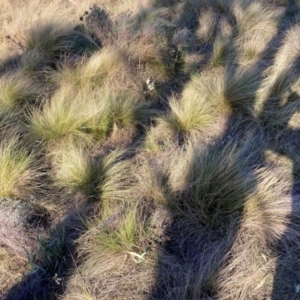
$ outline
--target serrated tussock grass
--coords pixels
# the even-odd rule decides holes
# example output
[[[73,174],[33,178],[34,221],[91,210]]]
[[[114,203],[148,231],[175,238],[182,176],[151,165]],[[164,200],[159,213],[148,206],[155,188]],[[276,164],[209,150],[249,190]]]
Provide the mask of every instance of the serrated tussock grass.
[[[63,299],[66,300],[96,300],[96,298],[87,290],[83,288],[82,288],[75,291],[71,292],[64,297]]]
[[[269,55],[271,57],[273,49],[274,48],[266,49],[265,41],[270,41],[273,36],[273,34],[269,32],[265,32],[260,28],[253,32],[248,34],[243,35],[237,39],[237,46],[239,55],[239,59],[241,64],[245,65],[249,64],[250,65],[257,62],[263,56]]]
[[[104,155],[99,157],[93,157],[90,148],[76,143],[71,143],[64,149],[57,149],[50,152],[49,157],[51,160],[53,171],[53,177],[54,185],[66,192],[74,194],[78,192],[94,200],[99,199],[101,206],[109,205],[109,201],[113,202],[115,200],[117,201],[120,196],[128,186],[128,180],[126,180],[125,173],[128,167],[128,162],[120,160],[123,153],[122,151],[116,151],[108,155]]]
[[[3,139],[0,144],[0,197],[21,197],[19,198],[27,197],[37,192],[40,185],[39,179],[41,175],[40,168],[36,163],[35,153],[30,154],[26,148],[20,144],[20,137],[16,136],[9,139],[10,140]]]
[[[63,25],[59,26],[53,23],[45,23],[35,27],[29,30],[24,41],[24,47],[29,50],[35,49],[44,55],[46,59],[54,60],[64,56],[81,54],[88,51],[92,51],[98,49],[97,45],[94,43],[84,35],[76,31],[72,28]]]
[[[107,48],[104,48],[94,54],[90,57],[83,60],[83,63],[79,63],[75,68],[61,68],[59,73],[53,75],[54,81],[58,81],[58,84],[65,85],[69,84],[76,88],[81,89],[86,87],[90,88],[94,88],[102,85],[106,82],[121,80],[126,81],[131,76],[126,65],[126,61],[122,58],[122,53],[116,48],[112,46]],[[118,81],[120,84],[122,81]]]
[[[110,102],[112,103],[108,104],[110,112],[110,116],[114,124],[125,126],[134,125],[132,126],[141,125],[145,125],[157,112],[151,105],[144,102],[139,99],[137,94],[132,92],[128,89],[122,89],[111,92],[107,90],[104,91],[110,96]]]
[[[50,157],[53,170],[53,180],[55,185],[60,189],[62,189],[69,193],[73,193],[80,192],[88,196],[95,197],[97,194],[97,186],[101,172],[100,168],[95,159],[91,157],[88,147],[83,147],[70,143],[65,149],[55,150],[51,152]]]
[[[165,6],[161,8],[147,8],[141,9],[139,13],[134,16],[124,27],[123,32],[121,29],[117,44],[128,58],[128,60],[133,67],[138,70],[143,78],[151,77],[159,82],[168,79],[169,75],[174,69],[174,67],[176,52],[170,45],[171,38],[175,29],[175,25],[169,21],[171,14],[171,10]]]
[[[218,79],[217,83],[215,87],[216,93],[215,95],[219,101],[227,106],[229,110],[237,110],[242,111],[248,113],[253,113],[257,90],[258,90],[261,81],[261,77],[260,73],[250,67],[249,69],[238,68],[235,70],[228,66],[225,70],[223,74]]]
[[[234,244],[228,255],[231,257],[228,264],[220,272],[217,285],[220,289],[219,295],[221,299],[232,298],[248,299],[249,295],[259,298],[263,297],[263,293],[272,293],[272,285],[274,278],[274,265],[280,264],[280,259],[276,255],[276,248],[279,242],[285,253],[292,253],[294,248],[298,246],[298,223],[294,221],[287,232],[286,229],[291,220],[291,214],[298,214],[298,208],[294,207],[292,213],[291,199],[285,195],[290,185],[282,175],[274,176],[274,170],[262,168],[257,174],[258,183],[257,188],[254,193],[249,196],[245,204],[241,225]],[[245,274],[250,272],[251,274],[247,282],[243,284],[240,281]],[[250,246],[245,248],[245,243]]]
[[[0,102],[0,106],[4,109],[8,109],[12,111],[19,109],[34,103],[37,101],[39,94],[41,90],[41,86],[32,78],[28,77],[22,75],[22,73],[15,74],[17,75],[11,74],[5,75],[0,78],[0,85],[1,91]]]
[[[183,91],[181,99],[171,98],[169,102],[170,110],[167,115],[159,118],[158,120],[160,127],[166,127],[176,133],[190,133],[196,131],[203,131],[208,130],[209,125],[218,113],[214,97],[208,93],[213,92],[208,90],[209,86],[205,85],[205,75],[195,74],[187,85]]]
[[[24,125],[25,121],[25,117],[24,113],[20,110],[12,112],[9,108],[2,108],[0,114],[0,133],[1,139],[9,139],[9,137],[13,137],[19,135],[25,135],[27,134],[27,130],[25,126]]]
[[[150,275],[153,259],[151,249],[147,249],[150,229],[150,224],[145,216],[149,213],[136,201],[125,197],[122,205],[120,206],[121,210],[115,210],[105,217],[98,216],[90,220],[87,225],[89,229],[85,235],[80,238],[78,250],[84,262],[80,265],[81,280],[77,273],[71,278],[70,287],[80,292],[79,286],[83,286],[80,282],[84,281],[84,286],[96,297],[109,297],[125,296],[129,287],[132,288],[135,284],[133,280],[140,282],[140,286],[136,292],[140,295],[145,285],[145,280],[152,280]],[[122,279],[127,278],[126,282],[118,279],[119,274],[122,274]],[[119,288],[117,291],[113,288],[118,282]],[[91,280],[96,280],[96,284],[90,285]],[[103,289],[104,286],[110,286],[110,289]],[[66,293],[66,299],[68,299],[68,293]],[[97,278],[101,278],[100,282]]]
[[[120,127],[133,127],[144,124],[155,114],[155,110],[148,105],[140,100],[134,91],[127,89],[110,90],[107,86],[97,90],[86,90],[76,93],[69,87],[65,87],[60,89],[42,108],[33,109],[30,113],[28,120],[28,130],[30,135],[33,139],[40,140],[47,142],[55,141],[66,137],[73,139],[79,139],[87,143],[102,139],[109,135],[113,128],[114,124]]]
[[[18,72],[21,72],[22,75],[33,76],[31,77],[35,76],[38,80],[42,76],[42,72],[46,67],[50,65],[51,62],[49,58],[45,57],[44,54],[39,51],[39,49],[33,49],[25,52],[21,54],[20,60],[18,63]]]
[[[264,78],[257,94],[257,102],[255,108],[258,113],[263,124],[271,129],[278,128],[286,128],[293,115],[297,113],[299,109],[299,76],[298,74],[299,58],[294,46],[295,41],[298,37],[300,30],[299,26],[295,26],[286,33],[285,41],[279,49],[274,60],[274,64],[265,71]]]
[[[102,219],[102,222],[95,228],[90,231],[94,235],[88,239],[88,243],[82,243],[82,247],[88,254],[89,252],[92,256],[94,252],[90,247],[101,249],[103,252],[110,251],[114,253],[121,253],[125,251],[134,251],[138,252],[144,250],[147,237],[147,230],[145,220],[143,220],[143,216],[137,205],[133,203],[134,204],[125,206],[124,211],[119,214],[121,215],[110,216],[110,219]],[[113,223],[113,217],[115,217],[115,223]]]
[[[257,235],[259,245],[263,248],[272,245],[274,246],[281,237],[288,223],[291,212],[291,205],[289,197],[285,198],[289,189],[289,181],[283,176],[273,176],[271,169],[262,169],[257,171],[256,177],[258,182],[256,191],[251,195],[248,198],[244,207],[243,216],[244,221],[243,224],[243,228],[249,228]],[[274,195],[278,196],[274,199]],[[281,206],[281,210],[277,209]]]
[[[82,138],[82,140],[89,140],[89,136],[84,132],[85,124],[88,118],[87,110],[91,107],[82,101],[80,95],[75,96],[72,90],[68,89],[57,91],[52,97],[42,108],[34,108],[30,113],[28,117],[28,128],[30,136],[35,140],[39,140],[45,142],[49,142],[67,136],[71,136],[75,138]],[[101,112],[101,107],[97,107],[95,111]]]
[[[199,224],[208,224],[212,227],[225,225],[231,217],[242,210],[245,204],[246,199],[255,189],[256,182],[255,177],[250,167],[254,161],[258,159],[256,151],[251,151],[250,145],[246,143],[242,146],[230,144],[223,147],[222,144],[217,144],[212,147],[203,148],[198,146],[187,145],[187,149],[183,151],[179,151],[172,161],[169,168],[169,188],[174,194],[174,198],[170,202],[171,207],[183,213],[185,217]]]
[[[213,67],[217,67],[225,64],[228,58],[231,51],[230,46],[230,38],[225,36],[217,36],[213,44],[213,49],[211,59],[211,64]]]
[[[236,21],[237,29],[240,35],[244,34],[249,31],[252,31],[259,28],[266,31],[273,31],[277,24],[276,17],[278,11],[271,9],[261,1],[252,1],[244,0],[242,1],[234,1],[233,10]]]
[[[196,88],[199,101],[203,101],[203,110],[204,112],[207,105],[207,112],[205,113],[208,117],[208,111],[213,108],[217,112],[225,114],[235,110],[253,113],[257,90],[260,83],[260,75],[256,70],[240,68],[234,69],[228,66],[223,69],[212,70],[197,74],[192,77],[192,85]],[[208,103],[212,103],[210,107]],[[186,96],[188,97],[193,98],[190,96]]]
[[[145,156],[146,157],[141,157],[141,161],[142,167],[137,170],[135,175],[138,183],[136,192],[149,201],[153,201],[157,205],[167,205],[169,198],[169,193],[167,184],[167,180],[168,180],[165,168],[166,166],[157,164],[159,163],[153,159],[150,161],[148,161],[149,157]],[[157,153],[160,154],[161,153],[158,149]]]

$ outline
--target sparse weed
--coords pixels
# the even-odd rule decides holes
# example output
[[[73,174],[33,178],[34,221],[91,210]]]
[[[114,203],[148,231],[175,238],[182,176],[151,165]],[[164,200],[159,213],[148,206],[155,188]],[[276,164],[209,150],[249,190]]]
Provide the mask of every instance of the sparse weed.
[[[75,27],[77,28],[75,29],[81,32],[90,37],[95,44],[99,46],[106,46],[111,44],[115,41],[117,32],[116,24],[112,22],[109,11],[104,7],[101,8],[95,4],[90,8],[90,11],[85,11],[84,13],[80,18],[81,21],[83,21],[83,25]]]
[[[118,43],[121,48],[124,49],[129,59],[140,71],[145,76],[154,78],[157,80],[163,80],[167,78],[173,67],[176,55],[176,51],[169,45],[175,29],[175,27],[169,20],[170,10],[167,8],[161,8],[155,9],[144,9],[128,24],[127,37],[120,38]]]
[[[143,248],[143,243],[145,239],[147,234],[145,230],[145,225],[141,219],[140,221],[141,216],[139,214],[138,208],[130,206],[126,210],[125,216],[119,216],[120,220],[119,221],[118,228],[111,228],[104,226],[101,231],[97,234],[97,240],[101,249],[105,250],[109,250],[114,252],[135,251],[141,251]]]
[[[30,266],[27,275],[43,277],[45,281],[46,280],[50,281],[52,285],[60,285],[62,280],[61,276],[63,275],[66,264],[66,244],[65,227],[57,225],[53,230],[48,232],[46,237],[42,237],[38,236],[37,238],[39,246],[37,253],[33,253],[27,252],[28,262]],[[31,295],[36,295],[34,290]],[[37,296],[39,293],[37,291]]]

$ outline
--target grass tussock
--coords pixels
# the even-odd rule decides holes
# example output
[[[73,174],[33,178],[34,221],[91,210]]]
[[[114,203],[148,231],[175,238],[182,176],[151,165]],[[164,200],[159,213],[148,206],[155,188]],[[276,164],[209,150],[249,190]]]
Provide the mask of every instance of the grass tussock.
[[[39,188],[39,180],[40,175],[39,168],[35,163],[36,159],[34,154],[28,153],[27,149],[20,145],[19,143],[18,137],[14,137],[9,140],[2,140],[0,146],[0,180],[1,184],[0,195],[1,198],[6,197],[10,197],[14,196],[19,197],[25,197],[35,192],[37,188]]]
[[[245,146],[229,145],[223,148],[222,145],[217,145],[213,148],[202,149],[202,147],[195,147],[188,145],[187,151],[179,152],[177,157],[173,160],[169,168],[170,177],[169,180],[170,190],[174,193],[175,197],[171,202],[171,206],[183,213],[186,218],[190,219],[199,224],[208,224],[213,227],[226,223],[226,219],[238,212],[244,207],[247,196],[255,189],[255,181],[254,176],[245,176],[242,172],[252,173],[249,167],[251,160],[255,159],[255,151],[249,151],[249,145]]]
[[[62,26],[57,26],[57,24],[46,23],[36,27],[30,30],[26,36],[24,43],[24,47],[29,50],[36,50],[40,53],[44,54],[47,59],[53,60],[65,56],[72,55],[81,54],[88,50],[91,51],[99,48],[98,46],[85,36],[81,34],[74,31],[74,29]]]
[[[276,28],[277,23],[276,18],[278,11],[270,8],[261,1],[252,1],[245,0],[241,1],[235,1],[233,8],[234,13],[236,21],[238,28],[238,32],[240,35],[245,33],[250,30],[250,31],[254,31],[259,28],[267,32],[268,31],[274,32],[274,27]]]
[[[291,207],[290,199],[285,197],[284,194],[288,187],[287,182],[283,177],[278,182],[278,177],[274,177],[274,173],[269,170],[262,169],[258,174],[258,187],[254,193],[247,199],[243,214],[243,221],[236,240],[232,249],[229,254],[231,257],[230,263],[223,269],[219,276],[220,294],[219,294],[222,299],[229,297],[246,299],[251,296],[261,298],[265,294],[271,293],[275,279],[273,274],[277,259],[274,249],[282,237],[290,221]],[[284,235],[284,239],[294,239],[298,235],[292,230],[297,230],[297,224],[288,234]],[[239,280],[250,271],[249,282],[242,284]],[[245,248],[245,241],[249,247]],[[292,243],[296,246],[295,239]],[[233,276],[228,276],[228,274],[233,274]],[[286,246],[287,241],[283,242]]]
[[[128,168],[128,162],[120,160],[122,153],[116,151],[110,155],[98,157],[92,157],[89,147],[83,147],[76,144],[70,144],[66,149],[60,150],[59,149],[50,153],[50,157],[52,162],[54,184],[59,188],[64,190],[69,193],[74,193],[79,192],[94,199],[100,197],[101,204],[105,206],[105,201],[113,201],[113,199],[118,199],[129,183],[125,179],[126,168]]]
[[[53,75],[53,80],[62,86],[65,85],[69,85],[80,90],[85,88],[92,89],[101,86],[106,82],[112,83],[115,82],[126,84],[129,80],[130,76],[129,68],[124,60],[120,51],[112,46],[101,50],[94,54],[89,58],[85,59],[74,68],[62,67],[58,73]]]
[[[66,87],[59,90],[41,109],[37,108],[32,110],[28,119],[28,130],[30,135],[33,139],[45,142],[54,142],[66,138],[76,140],[81,140],[87,144],[93,141],[101,140],[112,132],[114,126],[128,128],[134,128],[139,125],[147,123],[155,112],[149,105],[140,101],[136,94],[128,89],[110,90],[106,87],[93,91],[88,94],[81,92],[76,94],[70,88]]]
[[[299,97],[299,80],[298,71],[299,59],[294,47],[292,46],[297,38],[297,31],[299,34],[299,27],[296,26],[287,32],[285,39],[285,43],[281,46],[275,58],[274,64],[268,68],[265,72],[264,80],[263,81],[258,92],[258,100],[256,104],[256,111],[260,114],[261,120],[268,128],[285,128],[293,116],[297,113],[299,105],[298,101]]]
[[[215,11],[211,9],[209,10],[202,11],[199,17],[199,26],[196,33],[197,37],[198,38],[206,43],[211,43],[214,37],[214,33],[215,27],[217,23],[217,15]]]
[[[10,75],[0,77],[0,86],[1,90],[0,103],[2,109],[8,109],[12,111],[28,106],[36,102],[39,96],[39,92],[41,89],[39,85],[33,79],[24,77],[21,73],[17,76],[12,74]]]
[[[151,280],[150,272],[153,261],[153,255],[150,248],[147,248],[149,236],[149,224],[146,217],[148,213],[143,208],[132,201],[127,200],[127,204],[121,206],[122,210],[109,215],[109,217],[102,218],[98,216],[89,222],[87,234],[79,240],[79,251],[84,258],[84,262],[80,267],[80,278],[77,273],[72,277],[70,285],[73,289],[78,290],[77,294],[82,294],[82,285],[94,298],[111,297],[126,297],[127,292],[139,281],[139,286],[136,291],[137,297],[141,296],[145,287],[145,280]],[[94,285],[90,285],[91,280],[96,280]],[[119,278],[119,274],[122,274],[122,279]],[[70,297],[67,292],[66,299]],[[104,286],[110,288],[104,290]],[[117,283],[119,288],[115,289]],[[69,299],[73,299],[74,295]]]
[[[195,74],[191,79],[190,83],[186,85],[185,90],[183,91],[181,99],[172,98],[169,102],[170,106],[170,112],[165,116],[159,119],[160,126],[165,127],[176,133],[190,133],[196,131],[203,131],[207,130],[212,121],[216,116],[218,112],[215,107],[214,99],[210,98],[209,92],[202,89],[208,89],[205,85],[205,77],[198,74]]]
[[[219,80],[215,87],[216,91],[216,96],[218,100],[230,109],[236,110],[240,110],[245,112],[252,113],[256,97],[256,93],[260,83],[260,74],[255,71],[257,70],[245,69],[238,69],[234,71],[229,67],[223,74],[219,79]]]
[[[228,58],[231,51],[230,46],[230,40],[228,37],[218,36],[215,40],[213,46],[213,50],[211,60],[211,64],[213,67],[217,67],[225,64]]]

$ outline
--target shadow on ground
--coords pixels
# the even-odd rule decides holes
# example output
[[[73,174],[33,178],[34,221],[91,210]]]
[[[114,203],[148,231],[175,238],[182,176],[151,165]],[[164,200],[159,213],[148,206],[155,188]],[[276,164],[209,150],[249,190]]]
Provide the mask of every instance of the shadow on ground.
[[[279,108],[284,109],[272,95],[268,95],[268,100],[262,108],[260,115],[256,116],[251,113],[254,109],[254,97],[263,79],[265,70],[274,63],[275,56],[282,43],[287,31],[297,24],[299,11],[295,1],[288,1],[284,13],[278,23],[277,34],[270,40],[262,54],[260,60],[251,68],[259,79],[256,88],[253,92],[253,99],[246,110],[231,103],[232,113],[228,119],[226,131],[216,142],[208,147],[208,153],[214,153],[217,148],[231,147],[245,143],[253,143],[253,149],[256,153],[255,159],[250,162],[246,175],[253,183],[253,191],[257,184],[253,176],[253,172],[257,166],[265,166],[265,151],[269,150],[288,157],[293,165],[293,181],[291,195],[291,213],[289,217],[290,221],[283,235],[276,245],[272,245],[273,251],[277,253],[276,269],[274,273],[273,291],[270,299],[298,299],[294,289],[300,283],[300,277],[296,270],[299,269],[299,263],[290,258],[299,256],[297,246],[300,241],[291,241],[291,237],[300,237],[294,232],[299,224],[299,195],[300,190],[299,171],[299,161],[297,157],[297,150],[300,146],[300,131],[291,129],[288,125],[291,115],[281,122],[279,127],[274,126],[270,128],[266,124],[266,115],[271,109],[275,110]],[[177,213],[172,222],[166,229],[166,241],[163,246],[157,266],[156,283],[152,290],[149,299],[220,299],[225,295],[219,294],[214,281],[218,276],[221,267],[227,265],[230,259],[229,254],[239,232],[243,207],[242,206],[231,220],[228,216],[223,216],[222,223],[231,225],[211,228],[205,224],[201,224],[199,216],[199,223],[190,223],[185,216],[188,212],[182,208],[182,213]],[[233,33],[232,42],[231,68],[227,68],[226,78],[230,79],[237,70],[235,61],[234,44],[234,35],[238,33]],[[286,104],[287,107],[291,102],[299,101],[300,97],[297,93],[291,92]],[[234,14],[229,13],[235,29],[236,22]],[[260,145],[256,147],[257,137],[261,137]],[[191,163],[191,172],[193,172],[193,163]],[[299,57],[294,62],[298,65]],[[180,201],[178,194],[176,200]],[[217,209],[211,206],[212,210]]]

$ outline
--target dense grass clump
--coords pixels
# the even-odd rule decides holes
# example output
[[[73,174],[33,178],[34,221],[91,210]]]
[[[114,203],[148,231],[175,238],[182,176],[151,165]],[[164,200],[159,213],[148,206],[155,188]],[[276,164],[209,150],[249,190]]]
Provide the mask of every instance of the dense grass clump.
[[[248,195],[252,193],[255,188],[255,180],[254,175],[246,176],[242,172],[253,172],[248,169],[256,153],[249,150],[249,145],[242,147],[229,144],[223,148],[222,145],[216,145],[212,148],[202,149],[199,147],[195,148],[189,145],[187,150],[181,153],[172,163],[170,167],[170,185],[175,194],[174,200],[170,204],[183,213],[190,219],[201,224],[208,224],[213,227],[225,224],[227,218],[239,212],[244,206]]]
[[[24,146],[20,146],[18,136],[10,138],[7,142],[5,139],[1,141],[0,148],[0,183],[1,181],[0,196],[1,198],[6,197],[10,197],[14,196],[21,197],[25,197],[33,193],[38,189],[39,185],[39,166],[35,162],[36,159],[34,154],[30,154]]]
[[[57,24],[50,23],[46,24],[42,24],[30,30],[26,37],[24,43],[24,47],[29,50],[36,50],[45,56],[45,58],[53,61],[60,58],[64,56],[81,54],[87,51],[92,51],[99,48],[93,41],[86,36],[75,31],[74,29],[62,26],[57,26]]]
[[[83,139],[88,136],[83,130],[88,116],[86,111],[87,105],[79,100],[80,96],[79,95],[74,99],[74,95],[73,91],[69,89],[61,90],[54,95],[51,100],[46,103],[41,110],[40,108],[36,108],[31,111],[28,122],[28,128],[33,140],[49,141],[66,136],[72,136],[78,138],[82,137]]]
[[[150,119],[154,112],[149,105],[140,101],[135,93],[128,89],[111,91],[106,87],[95,90],[89,90],[88,94],[82,92],[76,93],[69,87],[61,88],[59,92],[54,95],[51,100],[44,105],[42,110],[38,108],[31,111],[28,121],[28,128],[31,138],[47,142],[56,141],[64,138],[79,139],[87,143],[104,138],[110,134],[114,125],[121,127],[134,127],[145,123]]]
[[[96,198],[100,198],[101,205],[105,206],[107,201],[113,201],[119,199],[119,195],[128,187],[128,180],[125,179],[126,168],[128,168],[128,163],[120,161],[120,158],[123,152],[115,152],[107,156],[93,157],[90,152],[89,148],[78,145],[76,143],[68,145],[64,150],[59,149],[51,152],[50,157],[52,160],[54,183],[57,187],[62,189],[70,193],[74,193],[79,192],[94,199]]]
[[[0,82],[1,93],[0,104],[3,109],[8,109],[12,111],[33,103],[37,101],[39,94],[40,88],[39,84],[32,79],[31,78],[27,78],[21,74],[18,76],[11,74],[12,75],[2,76]]]
[[[126,73],[130,79],[130,74],[127,74],[128,70],[125,63],[122,58],[121,52],[117,49],[113,47],[109,47],[95,53],[89,58],[84,57],[82,62],[73,67],[64,66],[64,67],[59,69],[59,72],[53,74],[53,80],[62,86],[65,85],[71,85],[73,88],[81,90],[85,88],[93,89],[96,87],[100,86],[106,82],[116,82],[117,80],[122,78],[126,80],[125,75]]]
[[[186,87],[183,92],[181,99],[172,98],[169,103],[170,107],[170,112],[165,116],[158,120],[162,127],[167,127],[176,133],[190,133],[196,131],[203,131],[207,130],[212,121],[218,115],[215,99],[210,98],[207,91],[208,87],[205,84],[205,75],[195,74],[191,79],[190,83],[186,85]]]

